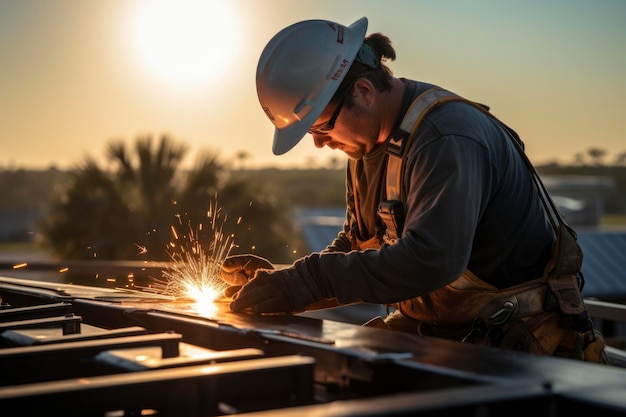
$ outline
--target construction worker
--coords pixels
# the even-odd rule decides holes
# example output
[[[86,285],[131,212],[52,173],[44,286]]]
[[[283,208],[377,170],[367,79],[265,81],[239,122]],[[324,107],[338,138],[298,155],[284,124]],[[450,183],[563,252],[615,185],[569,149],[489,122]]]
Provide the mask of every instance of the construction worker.
[[[601,336],[591,325],[581,298],[580,251],[571,228],[553,227],[534,178],[534,169],[526,164],[520,139],[483,107],[459,100],[422,109],[416,100],[427,91],[442,91],[434,85],[394,76],[385,62],[397,57],[389,38],[378,32],[366,37],[367,19],[363,18],[348,26],[320,19],[295,23],[276,34],[261,53],[256,76],[258,98],[264,111],[274,125],[273,151],[277,156],[291,150],[308,132],[319,149],[325,146],[343,151],[349,158],[347,173],[347,215],[343,229],[324,251],[303,257],[287,268],[275,269],[269,261],[252,255],[235,255],[224,260],[223,279],[241,289],[233,296],[231,311],[249,310],[256,314],[301,312],[317,308],[361,302],[382,304],[394,307],[382,324],[386,328],[548,355],[555,355],[597,362],[607,361]]]

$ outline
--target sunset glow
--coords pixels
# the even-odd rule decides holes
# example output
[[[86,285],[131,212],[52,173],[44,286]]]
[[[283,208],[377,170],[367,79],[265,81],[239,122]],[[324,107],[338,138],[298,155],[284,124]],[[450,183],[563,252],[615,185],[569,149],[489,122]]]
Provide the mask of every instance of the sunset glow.
[[[180,85],[194,86],[212,81],[217,75],[221,73],[232,58],[235,51],[236,33],[233,14],[229,7],[229,3],[224,1],[202,1],[198,0],[188,1],[152,0],[140,2],[136,14],[135,46],[140,59],[149,72],[155,74],[164,81]]]
[[[540,164],[555,160],[567,163],[593,146],[607,150],[607,161],[624,152],[623,98],[626,93],[625,72],[626,2],[615,0],[605,2],[537,1],[512,2],[451,0],[443,2],[404,0],[382,2],[378,0],[297,2],[282,0],[126,0],[121,1],[17,0],[0,2],[0,136],[3,140],[0,166],[71,169],[86,153],[98,158],[110,139],[132,140],[138,135],[167,133],[188,144],[193,152],[215,149],[224,160],[234,159],[242,149],[251,156],[245,167],[296,167],[321,166],[342,155],[329,149],[319,149],[307,138],[287,154],[277,157],[271,151],[273,128],[258,102],[254,76],[262,49],[278,31],[300,20],[329,19],[348,25],[365,15],[369,20],[368,33],[380,32],[391,37],[398,59],[388,63],[395,76],[436,84],[489,106],[496,115],[521,135],[532,163]]]

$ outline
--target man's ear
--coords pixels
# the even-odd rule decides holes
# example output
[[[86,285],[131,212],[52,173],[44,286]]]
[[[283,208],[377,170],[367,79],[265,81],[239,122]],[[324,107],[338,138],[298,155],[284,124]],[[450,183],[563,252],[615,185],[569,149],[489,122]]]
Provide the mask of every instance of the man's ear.
[[[356,101],[360,101],[364,105],[369,107],[375,100],[376,90],[374,86],[370,80],[364,77],[362,77],[357,79],[354,83],[353,89],[352,93]]]

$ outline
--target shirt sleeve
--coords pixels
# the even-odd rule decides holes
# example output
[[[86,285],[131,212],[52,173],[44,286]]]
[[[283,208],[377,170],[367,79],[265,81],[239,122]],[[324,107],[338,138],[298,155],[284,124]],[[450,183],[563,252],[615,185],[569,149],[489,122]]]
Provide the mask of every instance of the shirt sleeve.
[[[383,245],[380,250],[353,251],[346,253],[312,254],[303,259],[302,271],[318,282],[325,294],[331,294],[343,303],[351,302],[392,303],[422,295],[441,287],[457,279],[467,266],[471,252],[474,234],[490,190],[491,176],[490,164],[486,152],[480,144],[468,137],[456,135],[450,135],[433,139],[426,143],[414,143],[406,162],[405,186],[408,191],[405,222],[402,236],[395,245]]]

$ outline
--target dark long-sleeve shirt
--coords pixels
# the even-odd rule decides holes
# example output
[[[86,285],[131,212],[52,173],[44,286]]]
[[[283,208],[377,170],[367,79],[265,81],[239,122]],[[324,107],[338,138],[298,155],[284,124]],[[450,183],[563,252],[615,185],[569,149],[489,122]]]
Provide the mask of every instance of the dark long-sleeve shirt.
[[[335,297],[342,303],[360,301],[375,303],[392,303],[422,295],[452,282],[468,269],[480,278],[498,288],[503,288],[540,277],[551,254],[553,235],[529,171],[511,139],[500,125],[487,115],[465,103],[453,102],[439,107],[429,113],[420,126],[407,152],[402,186],[405,217],[402,236],[395,245],[382,245],[379,249],[359,250],[354,247],[355,236],[364,241],[383,232],[383,226],[376,212],[384,188],[386,160],[385,147],[381,146],[360,160],[350,162],[347,175],[347,218],[343,230],[324,252],[311,255],[302,260],[301,271],[317,281],[325,295]],[[404,79],[406,88],[398,125],[413,100],[432,85]]]

